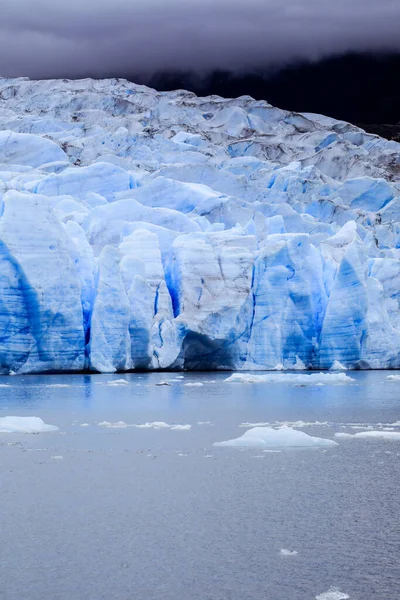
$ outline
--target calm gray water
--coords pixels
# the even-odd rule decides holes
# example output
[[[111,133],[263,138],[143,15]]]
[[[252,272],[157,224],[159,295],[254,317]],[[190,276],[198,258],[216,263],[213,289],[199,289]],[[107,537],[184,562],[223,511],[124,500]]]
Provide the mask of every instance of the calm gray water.
[[[310,600],[334,587],[354,600],[396,600],[400,594],[399,464],[400,445],[399,441],[338,438],[339,446],[325,449],[292,449],[271,453],[255,449],[217,448],[212,443],[244,434],[243,422],[288,421],[329,422],[303,429],[307,433],[333,439],[335,432],[357,433],[350,425],[384,427],[400,419],[400,382],[387,381],[388,372],[352,372],[356,385],[298,387],[286,384],[225,384],[226,374],[188,374],[167,386],[155,386],[158,381],[175,378],[173,374],[123,375],[129,386],[109,386],[106,382],[122,376],[36,376],[1,378],[10,387],[0,387],[0,415],[37,416],[61,429],[58,434],[0,434],[0,599],[9,600]],[[157,421],[191,425],[191,430],[111,428],[98,425],[103,421],[133,424]],[[281,548],[298,551],[293,557],[280,554]],[[189,382],[204,382],[202,387],[185,386]]]

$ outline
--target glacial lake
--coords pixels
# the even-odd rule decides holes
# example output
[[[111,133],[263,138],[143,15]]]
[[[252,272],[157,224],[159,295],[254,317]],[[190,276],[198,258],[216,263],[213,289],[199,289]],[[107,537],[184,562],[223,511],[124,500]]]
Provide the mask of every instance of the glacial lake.
[[[0,600],[315,600],[396,600],[400,587],[400,441],[353,435],[363,431],[400,431],[400,382],[386,379],[396,371],[346,372],[356,382],[343,385],[297,385],[286,382],[284,373],[281,383],[225,383],[229,373],[157,373],[151,374],[14,376],[0,378],[0,416],[35,416],[59,428],[59,432],[38,434],[0,433]],[[246,430],[243,423],[293,424],[307,434],[338,441],[332,448],[268,450],[213,447],[214,442],[240,437]],[[158,428],[137,426],[156,422],[168,424]],[[128,384],[108,384],[123,378]],[[335,433],[347,433],[353,436],[339,437]],[[166,380],[170,385],[155,385]]]

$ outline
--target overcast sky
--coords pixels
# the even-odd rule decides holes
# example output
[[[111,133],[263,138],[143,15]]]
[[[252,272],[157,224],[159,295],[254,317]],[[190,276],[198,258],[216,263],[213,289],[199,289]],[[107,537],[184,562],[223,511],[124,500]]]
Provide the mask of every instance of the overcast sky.
[[[163,69],[182,69],[207,70],[211,68],[246,69],[276,62],[288,62],[294,59],[317,58],[349,50],[363,50],[400,49],[400,0],[0,0],[0,75],[42,77],[122,75],[157,71]]]

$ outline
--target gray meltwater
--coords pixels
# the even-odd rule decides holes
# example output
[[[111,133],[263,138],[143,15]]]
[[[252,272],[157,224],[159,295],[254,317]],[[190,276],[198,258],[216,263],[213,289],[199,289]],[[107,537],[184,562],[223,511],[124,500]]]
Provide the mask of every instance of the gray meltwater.
[[[0,379],[0,418],[7,416],[40,417],[45,423],[59,426],[59,432],[38,434],[0,433],[0,599],[7,600],[312,600],[319,595],[322,600],[396,600],[400,585],[399,471],[400,442],[395,439],[334,436],[338,433],[356,434],[363,431],[400,432],[400,381],[387,380],[390,371],[347,373],[356,380],[353,384],[312,386],[284,382],[251,384],[224,382],[229,373],[173,374],[75,375],[10,377]],[[336,440],[339,444],[331,448],[247,449],[214,447],[212,443],[241,436],[246,430],[244,423],[290,424],[310,435]],[[166,380],[169,385],[155,385]]]

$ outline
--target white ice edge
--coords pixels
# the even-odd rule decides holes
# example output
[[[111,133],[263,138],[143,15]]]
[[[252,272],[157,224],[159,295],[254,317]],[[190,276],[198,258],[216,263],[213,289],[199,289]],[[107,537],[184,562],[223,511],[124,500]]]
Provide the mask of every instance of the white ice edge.
[[[46,424],[41,418],[37,417],[8,416],[0,418],[0,433],[23,433],[30,434],[47,433],[59,431],[58,427],[54,425]]]

